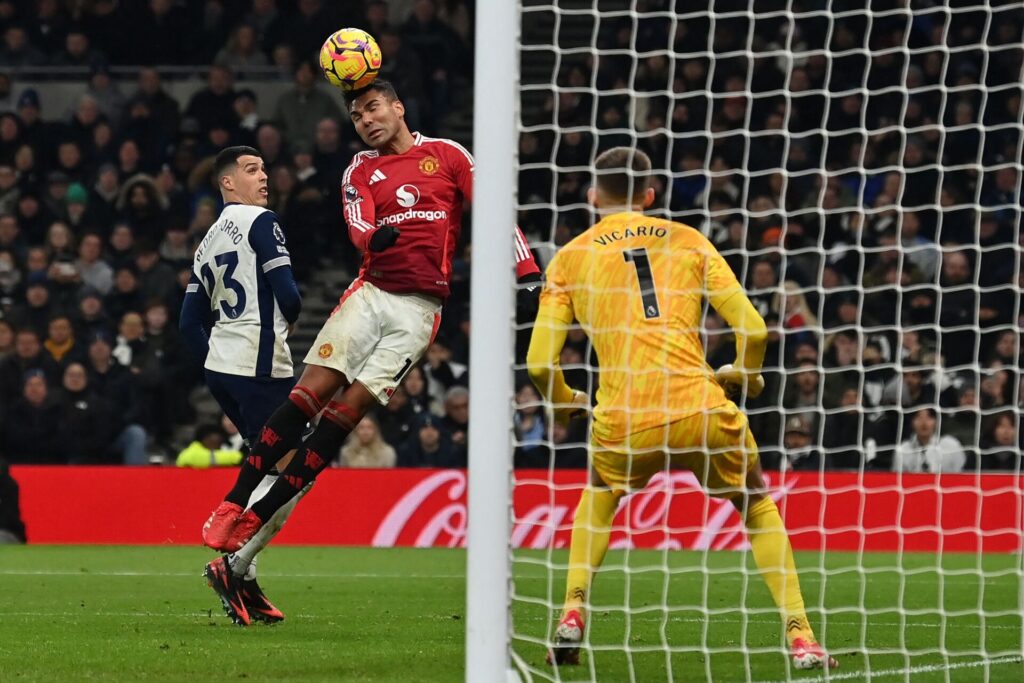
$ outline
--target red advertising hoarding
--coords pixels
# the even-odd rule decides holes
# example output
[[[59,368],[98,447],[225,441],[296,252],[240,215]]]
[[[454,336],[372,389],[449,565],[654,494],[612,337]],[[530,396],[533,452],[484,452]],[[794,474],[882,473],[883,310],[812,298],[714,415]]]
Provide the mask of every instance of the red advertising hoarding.
[[[1022,546],[1024,511],[1024,478],[1011,475],[912,475],[802,472],[768,476],[774,497],[782,511],[795,549],[892,551],[1013,552]],[[14,466],[11,473],[20,484],[23,516],[32,543],[199,544],[201,525],[235,478],[235,470],[200,471],[168,468]],[[465,544],[467,478],[463,470],[333,470],[326,471],[296,510],[276,542],[290,544],[458,547]],[[655,477],[647,488],[626,499],[616,517],[611,547],[718,549],[742,548],[746,544],[738,514],[730,503],[706,498],[690,473],[668,473]],[[512,541],[519,548],[567,547],[573,514],[586,474],[580,470],[517,470]]]

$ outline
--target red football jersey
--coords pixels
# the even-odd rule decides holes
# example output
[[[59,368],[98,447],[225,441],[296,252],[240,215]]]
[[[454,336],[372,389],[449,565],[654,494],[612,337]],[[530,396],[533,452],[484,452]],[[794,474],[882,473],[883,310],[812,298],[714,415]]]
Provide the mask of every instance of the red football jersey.
[[[466,149],[454,141],[427,137],[414,132],[414,145],[403,154],[381,155],[375,150],[361,152],[356,155],[344,173],[342,191],[345,218],[353,243],[364,252],[360,277],[386,291],[397,293],[420,293],[444,298],[448,296],[453,257],[458,243],[464,202],[471,201],[474,163],[472,157]],[[520,230],[515,227],[515,244],[517,277],[540,272]],[[396,243],[382,252],[371,252],[368,247],[369,238],[382,226],[392,226],[402,231]]]

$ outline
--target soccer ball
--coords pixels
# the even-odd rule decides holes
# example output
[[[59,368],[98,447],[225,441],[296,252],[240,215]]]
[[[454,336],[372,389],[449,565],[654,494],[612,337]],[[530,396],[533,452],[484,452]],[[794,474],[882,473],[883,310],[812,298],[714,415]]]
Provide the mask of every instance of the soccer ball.
[[[320,65],[328,82],[346,91],[358,90],[370,86],[377,77],[382,64],[382,56],[378,44],[370,34],[358,28],[343,28],[330,35],[324,43],[320,51]]]

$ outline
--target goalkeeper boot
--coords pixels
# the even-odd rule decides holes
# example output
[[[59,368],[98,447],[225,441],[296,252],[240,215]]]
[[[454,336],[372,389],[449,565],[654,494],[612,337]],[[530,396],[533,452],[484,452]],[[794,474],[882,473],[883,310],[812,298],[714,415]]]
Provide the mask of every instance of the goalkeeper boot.
[[[221,552],[226,549],[226,544],[243,511],[241,507],[236,504],[224,501],[215,509],[203,527],[202,536],[205,545]]]
[[[838,662],[826,653],[819,643],[801,638],[795,638],[789,647],[794,667],[798,669],[809,669],[824,668],[833,669],[838,668]]]
[[[269,601],[255,578],[248,580],[242,579],[241,584],[241,597],[251,619],[271,624],[280,622],[284,620],[284,614]]]
[[[242,548],[260,529],[263,525],[263,521],[250,509],[241,513],[225,541],[223,548],[230,552],[236,552]]]
[[[207,580],[208,585],[213,589],[221,601],[226,614],[237,626],[248,626],[251,622],[251,618],[242,596],[241,581],[233,575],[227,561],[227,556],[223,556],[206,565],[203,575]]]
[[[546,660],[548,664],[561,665],[565,664],[572,665],[578,665],[580,661],[580,646],[585,628],[583,618],[578,610],[570,610],[561,620],[556,630],[553,647],[549,650]]]

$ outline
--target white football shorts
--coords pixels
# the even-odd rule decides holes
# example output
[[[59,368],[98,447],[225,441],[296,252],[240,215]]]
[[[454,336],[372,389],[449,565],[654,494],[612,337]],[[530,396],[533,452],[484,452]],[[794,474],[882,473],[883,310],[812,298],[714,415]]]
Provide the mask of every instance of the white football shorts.
[[[386,405],[408,371],[422,356],[436,335],[441,316],[441,301],[434,297],[417,294],[397,294],[384,291],[369,282],[357,279],[351,284],[322,328],[305,359],[305,363],[331,368],[343,373],[349,382],[357,381],[364,385],[382,405]]]

